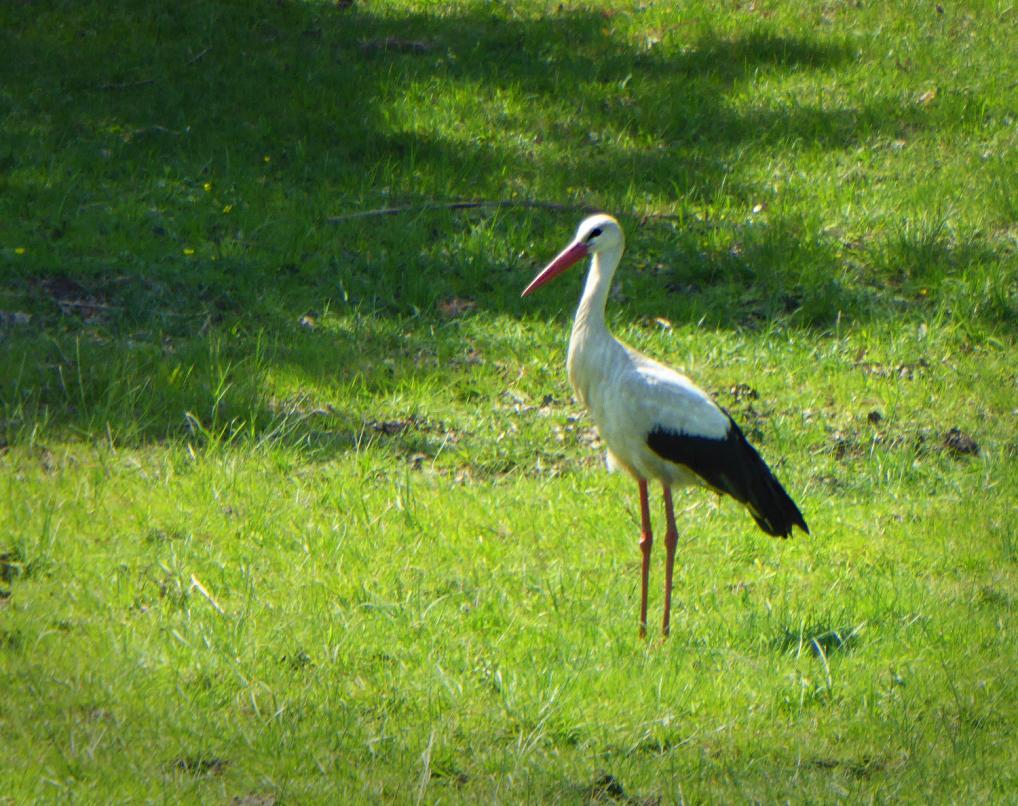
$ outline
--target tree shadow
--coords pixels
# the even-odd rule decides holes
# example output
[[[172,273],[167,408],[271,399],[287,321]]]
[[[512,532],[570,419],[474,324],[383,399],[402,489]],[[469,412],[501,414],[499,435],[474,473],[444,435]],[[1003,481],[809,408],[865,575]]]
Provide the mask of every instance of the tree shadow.
[[[635,192],[674,198],[678,209],[706,200],[728,205],[750,205],[758,188],[740,172],[739,155],[746,148],[780,149],[797,139],[831,150],[922,123],[920,112],[895,113],[893,100],[876,98],[860,109],[799,106],[741,111],[727,101],[732,92],[760,72],[826,71],[853,58],[849,41],[782,36],[760,26],[730,38],[704,28],[692,40],[640,45],[594,10],[574,9],[526,18],[507,18],[474,3],[450,14],[402,13],[285,1],[253,4],[124,0],[120,3],[5,7],[0,65],[7,75],[2,97],[9,110],[0,141],[4,194],[1,242],[27,247],[0,283],[1,305],[31,312],[35,328],[5,342],[8,381],[3,387],[8,423],[37,417],[92,433],[103,416],[125,418],[142,408],[136,440],[194,428],[278,421],[279,409],[249,384],[231,382],[229,395],[217,402],[215,343],[232,367],[289,361],[286,348],[259,357],[257,336],[286,343],[304,310],[322,302],[379,317],[436,320],[435,301],[466,296],[481,311],[525,315],[517,294],[540,255],[522,255],[520,245],[572,230],[577,216],[501,215],[505,233],[485,234],[491,216],[426,213],[389,221],[328,223],[343,210],[462,197],[543,197],[615,208]],[[739,326],[772,314],[807,309],[806,324],[861,302],[831,282],[808,285],[789,267],[834,262],[829,246],[803,236],[798,223],[778,220],[747,228],[735,237],[712,241],[693,228],[644,228],[631,282],[653,300],[670,291],[702,303],[733,292],[741,304],[712,305],[719,326]],[[369,328],[353,337],[330,335],[333,362],[311,361],[300,351],[294,369],[313,377],[359,371],[389,350],[426,349],[427,333]],[[449,108],[486,112],[495,106],[504,117],[450,131],[440,120]],[[671,315],[700,319],[694,307],[681,301]],[[676,267],[664,273],[648,270],[658,260]],[[32,350],[36,360],[28,366],[16,350]],[[207,379],[183,382],[175,371]]]

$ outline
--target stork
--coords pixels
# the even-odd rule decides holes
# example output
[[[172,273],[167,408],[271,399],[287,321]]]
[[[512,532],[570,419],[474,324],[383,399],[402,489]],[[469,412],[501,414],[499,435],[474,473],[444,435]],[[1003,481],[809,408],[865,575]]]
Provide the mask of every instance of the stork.
[[[662,634],[669,635],[673,568],[678,537],[671,488],[697,484],[728,495],[745,506],[759,527],[770,536],[789,537],[794,526],[810,533],[800,511],[729,414],[686,377],[613,338],[605,323],[605,306],[611,283],[625,247],[621,225],[610,215],[596,214],[582,221],[572,242],[535,277],[522,293],[525,297],[589,255],[592,259],[570,337],[567,360],[568,379],[578,399],[585,405],[607,450],[607,467],[626,471],[638,482],[641,519],[640,547],[642,554],[640,636],[646,637],[649,566],[653,541],[648,496],[648,482],[657,481],[662,487],[666,521],[665,545],[666,551],[664,604]]]

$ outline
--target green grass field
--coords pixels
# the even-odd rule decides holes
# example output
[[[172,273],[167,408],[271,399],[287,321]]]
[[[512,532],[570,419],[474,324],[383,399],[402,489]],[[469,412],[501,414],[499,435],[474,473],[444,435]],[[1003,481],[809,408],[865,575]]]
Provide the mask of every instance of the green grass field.
[[[1018,652],[1014,617],[1018,570],[1018,11],[1010,2],[900,3],[357,0],[346,2],[43,2],[0,9],[0,803],[215,802],[246,804],[337,802],[1001,802],[1018,801]],[[522,301],[519,291],[568,239],[587,207],[613,212],[629,239],[608,317],[620,338],[692,374],[739,421],[801,506],[813,536],[769,540],[736,504],[697,490],[677,494],[681,530],[671,639],[638,639],[639,559],[636,484],[604,471],[599,444],[566,383],[563,356],[581,271]],[[448,210],[436,205],[466,199],[555,204]],[[651,615],[660,618],[663,551],[655,547]],[[388,207],[409,208],[393,216],[354,216]]]

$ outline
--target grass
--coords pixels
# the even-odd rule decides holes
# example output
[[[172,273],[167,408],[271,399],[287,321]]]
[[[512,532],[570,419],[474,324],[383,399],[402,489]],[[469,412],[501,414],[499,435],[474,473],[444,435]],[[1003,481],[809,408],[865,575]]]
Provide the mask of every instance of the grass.
[[[0,10],[0,725],[2,801],[449,802],[1011,801],[1015,799],[1016,345],[1018,310],[1014,9],[1002,2],[951,4],[517,2],[50,3]],[[524,302],[518,292],[572,233],[581,213],[522,208],[454,212],[425,206],[464,197],[599,206],[620,216],[630,242],[609,316],[620,337],[692,373],[739,420],[801,505],[814,535],[772,542],[734,505],[699,492],[682,493],[676,612],[668,642],[638,640],[638,515],[632,482],[603,472],[595,439],[563,376],[564,344],[580,278],[565,278]],[[353,211],[412,206],[398,217],[341,219]],[[660,612],[660,554],[653,569],[652,608]]]

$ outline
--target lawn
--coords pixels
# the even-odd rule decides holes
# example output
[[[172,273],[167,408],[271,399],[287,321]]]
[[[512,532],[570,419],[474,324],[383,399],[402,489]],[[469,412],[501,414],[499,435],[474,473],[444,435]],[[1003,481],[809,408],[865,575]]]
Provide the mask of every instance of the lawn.
[[[1018,11],[1006,2],[940,3],[353,0],[349,2],[43,2],[0,7],[0,781],[0,803],[177,801],[258,804],[324,802],[1011,802],[1018,799],[1018,660],[1014,616],[1018,576]],[[813,534],[769,539],[735,503],[698,490],[677,493],[680,535],[671,638],[639,640],[639,510],[634,482],[605,472],[598,438],[565,381],[564,355],[581,269],[523,300],[518,294],[591,208],[612,211],[626,228],[628,247],[608,309],[611,328],[629,343],[688,372],[735,416],[803,510]],[[655,547],[650,613],[660,617],[663,548]]]

